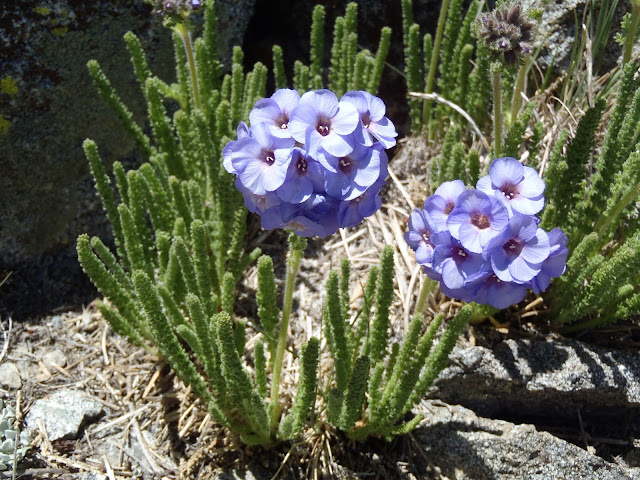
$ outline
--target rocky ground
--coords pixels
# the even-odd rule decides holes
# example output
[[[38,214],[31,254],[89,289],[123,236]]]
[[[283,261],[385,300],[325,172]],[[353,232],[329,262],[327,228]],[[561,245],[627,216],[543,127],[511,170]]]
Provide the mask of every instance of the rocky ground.
[[[269,450],[242,446],[237,438],[214,424],[200,403],[162,361],[114,334],[91,305],[11,326],[4,320],[4,348],[0,350],[0,397],[16,409],[19,423],[29,436],[31,446],[18,471],[35,478],[98,480],[131,479],[299,479],[304,478],[553,480],[606,479],[617,480],[640,479],[640,325],[628,323],[566,339],[549,330],[540,316],[539,301],[497,318],[505,323],[470,325],[454,351],[449,364],[426,399],[412,411],[425,419],[412,434],[394,439],[353,443],[319,422],[294,444],[286,443]],[[294,346],[322,333],[317,312],[321,311],[326,272],[346,256],[352,263],[352,300],[357,306],[368,267],[378,262],[382,244],[396,245],[396,297],[392,309],[392,338],[402,338],[419,285],[419,269],[402,238],[408,213],[424,194],[425,179],[420,176],[421,156],[408,146],[392,161],[391,185],[382,210],[359,227],[325,241],[311,240],[302,266],[295,299],[292,338]],[[249,321],[247,348],[251,348],[257,336],[250,327],[255,315],[256,271],[251,269],[238,289],[237,315]],[[250,236],[275,260],[277,276],[283,277],[285,255],[282,234],[252,231]],[[454,312],[460,306],[437,293],[429,299],[427,310]],[[284,391],[296,382],[295,362],[285,362]],[[0,472],[0,478],[11,478],[11,472]]]
[[[573,339],[517,338],[518,330],[508,329],[502,334],[491,325],[472,328],[453,353],[451,361],[429,396],[414,410],[425,417],[419,429],[390,443],[377,439],[361,444],[350,443],[332,431],[311,431],[296,445],[285,444],[271,451],[239,447],[236,439],[214,425],[200,404],[162,362],[111,333],[100,317],[90,307],[82,312],[68,312],[15,327],[7,339],[11,345],[0,368],[0,381],[4,402],[17,405],[18,415],[33,445],[19,468],[38,478],[84,479],[295,478],[515,479],[640,479],[640,353],[626,348],[606,349]],[[626,326],[629,337],[636,327]],[[491,340],[492,348],[480,345]]]

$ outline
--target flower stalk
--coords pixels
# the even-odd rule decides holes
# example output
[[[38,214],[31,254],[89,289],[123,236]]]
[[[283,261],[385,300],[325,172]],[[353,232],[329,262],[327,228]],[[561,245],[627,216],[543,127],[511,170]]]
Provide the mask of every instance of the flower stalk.
[[[199,109],[201,108],[197,71],[196,63],[192,45],[191,36],[187,26],[183,24],[177,24],[176,29],[182,40],[187,57],[190,71],[192,86],[194,106]]]
[[[625,47],[623,59],[623,64],[628,63],[631,59],[632,52],[638,28],[640,21],[640,0],[633,0],[632,3],[631,24],[630,25],[625,42]]]
[[[516,82],[514,89],[511,108],[510,124],[513,125],[517,119],[518,114],[521,106],[521,98],[525,83],[529,64],[529,57],[527,57],[525,63],[520,66],[517,77]]]
[[[501,157],[502,131],[501,86],[501,74],[498,69],[494,69],[491,74],[492,82],[494,105],[494,153],[493,157]]]
[[[430,65],[425,89],[425,93],[429,94],[433,92],[438,58],[448,11],[450,0],[443,0],[441,7],[436,34],[432,52]],[[425,99],[423,107],[423,125],[427,125],[430,113],[430,102]]]
[[[306,239],[298,237],[292,232],[289,237],[290,250],[287,262],[285,288],[282,312],[282,318],[279,331],[278,342],[273,363],[273,370],[269,411],[270,411],[270,428],[272,432],[277,431],[282,407],[279,400],[280,379],[285,348],[288,338],[289,325],[295,281],[298,273],[304,249],[306,246]]]
[[[416,302],[414,312],[417,314],[421,314],[423,311],[430,293],[433,291],[437,283],[431,279],[427,277],[423,283],[421,288],[419,294],[418,298]]]

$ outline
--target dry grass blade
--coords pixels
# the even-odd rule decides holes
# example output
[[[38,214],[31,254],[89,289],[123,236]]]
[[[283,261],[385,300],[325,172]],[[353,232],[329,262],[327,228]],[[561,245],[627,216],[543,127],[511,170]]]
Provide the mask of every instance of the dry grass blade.
[[[481,141],[485,151],[491,151],[490,145],[486,138],[470,115],[460,106],[446,99],[435,93],[408,92],[408,95],[411,96],[428,100],[434,100],[439,103],[446,105],[461,115],[467,121]]]

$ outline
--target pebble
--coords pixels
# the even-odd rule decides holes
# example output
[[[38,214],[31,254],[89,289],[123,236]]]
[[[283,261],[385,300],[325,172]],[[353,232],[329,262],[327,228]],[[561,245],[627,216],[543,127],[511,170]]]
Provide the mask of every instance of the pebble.
[[[67,359],[63,351],[59,349],[55,349],[46,353],[42,358],[42,360],[46,367],[51,369],[53,364],[57,365],[59,367],[65,367],[67,363]]]
[[[27,431],[32,439],[42,424],[46,429],[49,439],[53,441],[60,439],[77,439],[81,434],[82,427],[101,416],[104,412],[103,404],[76,390],[65,389],[43,399],[37,400],[30,409],[26,417]]]
[[[10,390],[19,390],[22,386],[22,380],[19,372],[17,367],[14,363],[6,362],[0,365],[0,387]]]

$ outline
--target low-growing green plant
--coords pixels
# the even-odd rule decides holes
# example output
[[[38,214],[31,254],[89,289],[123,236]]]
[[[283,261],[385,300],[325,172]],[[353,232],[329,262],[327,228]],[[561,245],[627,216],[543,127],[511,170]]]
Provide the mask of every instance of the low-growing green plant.
[[[370,436],[390,438],[394,435],[406,433],[415,428],[423,418],[418,415],[405,422],[406,413],[419,402],[442,370],[460,334],[472,316],[473,306],[467,305],[448,323],[436,344],[435,339],[445,317],[441,313],[427,323],[423,314],[424,303],[435,284],[426,280],[404,339],[389,346],[390,308],[393,297],[393,248],[388,246],[383,249],[380,266],[371,268],[361,308],[352,325],[349,307],[349,263],[344,259],[340,275],[336,270],[330,272],[326,285],[326,298],[323,315],[325,335],[333,363],[332,378],[325,391],[327,421],[354,439],[363,440]]]
[[[259,249],[244,253],[247,209],[243,206],[243,194],[234,187],[234,177],[223,167],[224,148],[232,149],[233,126],[248,118],[256,100],[265,96],[267,69],[258,62],[250,73],[244,74],[242,49],[234,48],[230,74],[223,75],[217,52],[214,2],[204,3],[204,34],[193,42],[188,17],[200,2],[151,2],[174,34],[177,83],[170,85],[150,73],[140,42],[131,32],[124,36],[147,106],[153,137],[147,136],[112,87],[96,61],[89,62],[89,70],[101,96],[111,106],[125,129],[133,136],[148,159],[140,168],[126,172],[119,162],[114,163],[115,190],[94,142],[86,140],[84,147],[105,210],[113,228],[116,255],[98,237],[79,236],[77,250],[82,267],[106,299],[97,303],[99,309],[115,331],[163,358],[194,391],[217,422],[239,434],[244,443],[266,445],[298,436],[315,404],[319,342],[314,338],[300,348],[300,381],[292,406],[283,414],[285,404],[279,392],[295,280],[306,242],[292,234],[282,310],[277,307],[275,282],[271,258],[264,256],[258,260],[258,311],[262,325],[254,325],[264,337],[254,345],[252,371],[244,364],[246,324],[234,318],[235,286],[246,267],[260,255]],[[328,82],[340,95],[347,90],[364,89],[377,90],[389,45],[390,29],[383,28],[378,53],[357,52],[356,6],[353,2],[336,22]],[[302,93],[310,87],[321,88],[325,83],[322,70],[324,9],[319,6],[314,10],[311,34],[311,66],[295,62],[293,86]],[[281,48],[273,47],[275,85],[286,84]],[[179,106],[171,117],[166,104]],[[271,389],[267,388],[268,372],[271,376]]]
[[[542,224],[560,224],[569,235],[571,255],[568,264],[568,274],[548,293],[553,313],[552,321],[560,326],[574,324],[563,329],[569,331],[601,325],[640,314],[640,265],[639,261],[640,231],[636,202],[640,195],[640,133],[637,127],[640,116],[640,86],[635,78],[638,67],[636,63],[627,63],[624,68],[616,104],[606,125],[604,139],[598,149],[596,135],[606,103],[603,98],[590,108],[581,119],[575,134],[566,147],[566,154],[562,149],[568,133],[561,135],[551,156],[545,176],[548,185],[549,203],[542,218]]]
[[[472,37],[472,25],[482,8],[484,2],[477,0],[472,2],[463,17],[462,12],[462,0],[442,1],[437,29],[434,38],[428,33],[420,38],[420,26],[413,22],[412,0],[402,0],[404,54],[405,52],[405,75],[408,92],[424,92],[428,95],[434,93],[438,87],[438,97],[444,100],[437,109],[433,109],[433,99],[423,99],[409,98],[411,132],[418,135],[424,127],[431,140],[439,136],[436,131],[444,126],[445,131],[450,119],[458,120],[459,116],[448,104],[450,102],[460,107],[481,125],[487,120],[491,96],[491,83],[488,75],[489,59],[487,50],[481,45],[476,45]]]
[[[541,170],[546,186],[547,206],[541,214],[541,228],[560,227],[568,236],[569,259],[566,273],[541,295],[548,308],[550,322],[568,332],[604,324],[640,314],[638,263],[639,229],[637,202],[640,192],[640,170],[638,166],[640,93],[636,74],[638,67],[631,59],[631,46],[637,35],[640,3],[633,1],[631,13],[624,18],[618,41],[625,45],[622,68],[593,82],[592,76],[598,73],[597,56],[588,47],[601,52],[607,44],[617,1],[605,2],[598,11],[589,11],[585,31],[579,32],[565,81],[554,87],[560,97],[554,116],[567,117],[565,109],[581,108],[585,111],[571,140],[567,128],[560,132],[545,165],[538,150],[545,134],[543,122],[533,120],[544,115],[532,100],[522,109],[520,100],[534,56],[534,20],[540,18],[540,12],[525,12],[518,1],[500,2],[495,11],[481,14],[470,6],[467,15],[478,17],[471,29],[480,42],[474,48],[488,60],[494,59],[490,69],[485,68],[483,76],[492,80],[493,94],[486,93],[493,101],[493,147],[489,150],[483,142],[479,150],[485,154],[485,169],[489,158],[529,156],[521,163]],[[466,116],[448,116],[438,157],[430,162],[428,172],[432,191],[444,182],[458,179],[473,185],[483,169],[475,150],[467,146],[469,129],[482,138],[487,125],[480,111],[471,109],[451,92],[451,73],[465,67],[459,63],[468,61],[449,52],[459,50],[446,45],[447,35],[440,41],[441,32],[460,31],[459,39],[466,40],[465,20],[459,15],[459,4],[442,2],[443,12],[435,40],[425,40],[426,63],[431,59],[429,75],[437,78],[425,83],[426,99],[435,98],[453,110],[461,107]],[[403,5],[405,33],[405,58],[409,91],[416,86],[414,69],[419,65],[419,50],[412,47],[410,22],[411,0],[404,0]],[[443,117],[427,107],[428,117],[421,120],[429,134]],[[606,123],[600,121],[614,98],[615,105]],[[507,29],[505,23],[518,25],[518,38]],[[420,123],[414,107],[412,116],[415,134]],[[552,98],[549,90],[538,92],[540,98]],[[477,72],[483,59],[477,58],[473,72]],[[430,92],[434,84],[439,88],[437,96]],[[542,88],[547,90],[549,83],[546,75]],[[513,84],[513,95],[504,94]],[[432,67],[441,64],[437,75]]]

